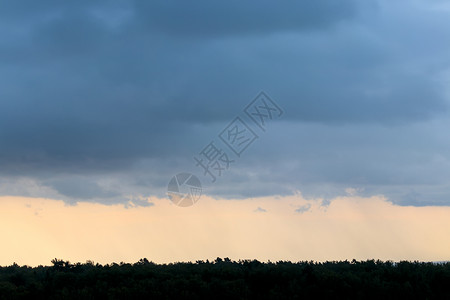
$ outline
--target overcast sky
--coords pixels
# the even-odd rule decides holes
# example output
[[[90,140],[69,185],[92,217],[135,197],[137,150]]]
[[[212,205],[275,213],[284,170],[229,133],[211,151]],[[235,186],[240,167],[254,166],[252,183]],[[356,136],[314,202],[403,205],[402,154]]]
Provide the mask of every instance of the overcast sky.
[[[302,194],[306,197],[328,199],[355,193],[367,197],[380,195],[399,206],[450,206],[450,4],[446,1],[435,0],[363,1],[350,0],[258,1],[82,1],[0,1],[0,195],[7,196],[41,197],[65,201],[70,204],[85,201],[106,204],[129,203],[145,206],[153,204],[139,199],[151,196],[164,197],[171,176],[181,172],[191,172],[201,180],[205,194],[215,198],[237,199]],[[234,162],[213,183],[193,158],[213,140],[219,146],[219,135],[237,115],[259,136],[239,157],[229,152]],[[268,123],[264,132],[246,117],[244,109],[263,90],[284,113]]]

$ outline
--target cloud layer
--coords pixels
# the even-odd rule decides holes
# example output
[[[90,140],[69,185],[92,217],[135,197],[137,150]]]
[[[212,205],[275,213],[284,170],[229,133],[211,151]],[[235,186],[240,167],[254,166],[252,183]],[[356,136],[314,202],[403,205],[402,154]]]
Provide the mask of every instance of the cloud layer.
[[[223,2],[199,1],[187,3],[180,1],[79,1],[70,4],[47,0],[37,3],[31,0],[0,3],[0,194],[58,198],[67,202],[88,201],[107,203],[127,203],[128,199],[164,194],[169,179],[178,172],[189,171],[197,174],[204,183],[206,193],[218,197],[249,197],[291,194],[298,190],[311,197],[332,198],[353,187],[366,196],[382,194],[401,205],[450,205],[449,141],[445,130],[450,125],[448,109],[450,48],[448,19],[450,11],[442,1],[369,1],[364,3],[348,0],[339,3],[329,0],[273,3],[267,0],[255,3],[232,1]],[[192,160],[261,90],[265,91],[286,111],[282,119],[273,123],[235,164],[213,185]]]

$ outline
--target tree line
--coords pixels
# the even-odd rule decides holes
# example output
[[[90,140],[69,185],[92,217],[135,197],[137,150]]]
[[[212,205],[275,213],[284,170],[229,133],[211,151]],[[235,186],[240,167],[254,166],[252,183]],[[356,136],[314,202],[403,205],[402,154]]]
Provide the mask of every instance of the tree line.
[[[135,263],[115,263],[103,265],[89,261],[85,263],[73,263],[58,259],[51,260],[52,265],[34,267],[14,265],[0,267],[0,299],[7,299],[228,299],[373,299],[450,299],[450,263],[432,263],[403,261],[397,262],[379,260],[315,262],[311,261],[293,262],[288,261],[268,262],[260,262],[256,260],[245,260],[233,261],[227,258],[218,258],[213,261],[182,262],[166,264],[156,264],[144,258]]]

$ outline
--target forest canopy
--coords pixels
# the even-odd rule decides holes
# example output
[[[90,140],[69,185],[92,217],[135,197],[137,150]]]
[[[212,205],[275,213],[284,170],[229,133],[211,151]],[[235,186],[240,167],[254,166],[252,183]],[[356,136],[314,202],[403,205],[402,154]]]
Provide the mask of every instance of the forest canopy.
[[[245,260],[233,261],[227,258],[218,258],[213,261],[182,262],[166,264],[156,264],[144,258],[135,263],[114,263],[103,265],[89,261],[85,263],[73,263],[59,259],[51,260],[52,265],[34,267],[14,265],[0,267],[0,299],[137,299],[141,298],[160,299],[306,299],[315,298],[338,299],[397,299],[401,298],[416,299],[450,299],[450,263],[432,263],[403,261],[399,262],[372,260],[363,261],[297,262],[282,261],[274,262],[260,262],[256,260]]]

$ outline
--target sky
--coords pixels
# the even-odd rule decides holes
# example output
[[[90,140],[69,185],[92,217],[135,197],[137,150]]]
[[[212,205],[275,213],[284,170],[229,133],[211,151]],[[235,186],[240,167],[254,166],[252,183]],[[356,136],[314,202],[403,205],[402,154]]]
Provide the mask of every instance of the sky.
[[[90,1],[21,0],[0,2],[0,190],[1,238],[7,245],[0,255],[0,263],[48,264],[55,257],[77,261],[132,261],[144,257],[159,263],[220,257],[241,258],[312,260],[367,258],[437,260],[450,260],[450,40],[450,4],[443,0],[349,0],[257,1],[140,1],[136,0]],[[181,207],[172,203],[166,192],[173,176],[183,173],[193,174],[201,183],[201,197],[193,206]],[[224,170],[201,167],[212,148]],[[239,127],[247,133],[230,142],[230,133]]]

